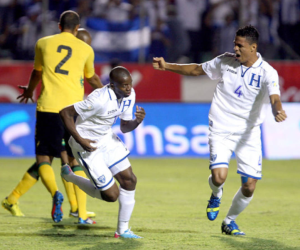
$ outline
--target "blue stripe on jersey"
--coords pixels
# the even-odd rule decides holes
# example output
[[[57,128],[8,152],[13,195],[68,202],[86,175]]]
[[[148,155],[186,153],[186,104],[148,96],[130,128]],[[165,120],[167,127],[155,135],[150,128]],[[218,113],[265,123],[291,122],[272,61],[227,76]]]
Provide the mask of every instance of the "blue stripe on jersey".
[[[237,171],[237,173],[242,175],[248,177],[259,180],[261,179],[261,177],[257,177],[249,175],[239,171]]]
[[[109,168],[110,169],[114,166],[122,161],[126,158],[127,158],[130,153],[128,153],[125,157],[111,165]]]
[[[228,163],[224,162],[219,162],[221,163],[210,164],[209,167],[210,169],[212,166],[219,165],[228,165]]]
[[[242,64],[241,67],[241,75],[243,78],[246,73],[252,66],[246,69],[244,73],[243,71]],[[258,67],[260,67],[263,62],[264,61],[262,61]]]
[[[84,166],[88,172],[91,178],[93,176],[91,175],[89,170],[88,167],[87,163],[85,162],[80,154],[80,152],[77,152],[79,156],[82,161]],[[95,186],[96,187],[98,188],[96,183],[95,182],[93,178],[90,179],[92,179]]]
[[[107,89],[109,95],[111,101],[112,100],[109,90],[108,86]]]

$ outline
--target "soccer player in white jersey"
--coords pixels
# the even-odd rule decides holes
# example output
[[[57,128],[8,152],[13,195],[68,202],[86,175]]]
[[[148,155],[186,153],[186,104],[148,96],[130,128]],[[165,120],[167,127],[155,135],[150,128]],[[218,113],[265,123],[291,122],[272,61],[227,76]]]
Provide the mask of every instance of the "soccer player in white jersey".
[[[253,26],[249,25],[237,30],[234,42],[234,54],[226,53],[202,64],[176,64],[166,63],[163,58],[153,58],[153,68],[159,70],[167,70],[180,74],[193,76],[206,75],[213,80],[219,80],[213,98],[209,114],[209,126],[210,166],[211,174],[208,179],[212,193],[207,208],[207,216],[209,220],[215,220],[219,212],[219,207],[223,192],[223,188],[228,172],[228,166],[232,153],[235,152],[237,161],[237,172],[241,177],[241,187],[234,196],[231,206],[221,226],[222,233],[233,235],[245,235],[239,228],[235,221],[237,217],[248,205],[253,197],[257,180],[261,179],[262,173],[261,134],[260,126],[264,120],[266,107],[271,101],[272,111],[276,122],[283,122],[287,117],[280,100],[279,81],[277,71],[267,63],[257,51],[259,34]]]
[[[135,234],[130,230],[128,225],[135,203],[135,190],[137,179],[132,170],[132,168],[128,159],[129,151],[117,135],[112,132],[112,127],[118,116],[121,119],[120,128],[123,133],[129,132],[135,129],[143,120],[145,116],[145,112],[143,108],[136,106],[135,119],[132,119],[135,102],[135,93],[132,87],[132,78],[128,70],[124,67],[118,66],[111,70],[110,75],[110,84],[100,89],[96,89],[84,101],[78,102],[61,110],[60,115],[66,127],[72,136],[69,141],[73,154],[84,170],[89,178],[87,179],[74,174],[68,164],[62,167],[61,174],[64,179],[75,184],[89,195],[96,198],[109,202],[114,202],[119,198],[119,208],[118,225],[115,234],[115,238],[142,238]],[[113,178],[115,176],[120,185],[119,189]],[[76,124],[74,122],[74,117],[77,117]]]

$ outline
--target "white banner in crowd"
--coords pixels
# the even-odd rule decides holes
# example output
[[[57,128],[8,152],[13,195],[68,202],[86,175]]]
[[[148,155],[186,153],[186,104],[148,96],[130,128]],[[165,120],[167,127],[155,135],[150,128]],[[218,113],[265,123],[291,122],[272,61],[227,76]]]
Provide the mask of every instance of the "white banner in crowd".
[[[270,108],[269,108],[265,122],[263,124],[263,137],[265,158],[270,159],[300,159],[300,103],[283,103],[283,107],[288,117],[286,121],[279,123],[275,122]]]

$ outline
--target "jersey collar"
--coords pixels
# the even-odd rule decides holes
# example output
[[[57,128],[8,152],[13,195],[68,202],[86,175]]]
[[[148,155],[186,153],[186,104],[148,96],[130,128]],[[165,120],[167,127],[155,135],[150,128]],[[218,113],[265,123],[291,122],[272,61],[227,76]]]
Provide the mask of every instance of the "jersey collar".
[[[110,85],[107,85],[107,89],[109,96],[110,100],[117,100],[116,94],[114,92],[111,88]]]
[[[59,34],[67,36],[71,36],[75,37],[72,33],[66,32],[62,32]]]
[[[261,56],[260,53],[257,52],[257,56],[258,58],[256,62],[250,67],[255,68],[256,68],[260,66],[262,62],[263,61]]]

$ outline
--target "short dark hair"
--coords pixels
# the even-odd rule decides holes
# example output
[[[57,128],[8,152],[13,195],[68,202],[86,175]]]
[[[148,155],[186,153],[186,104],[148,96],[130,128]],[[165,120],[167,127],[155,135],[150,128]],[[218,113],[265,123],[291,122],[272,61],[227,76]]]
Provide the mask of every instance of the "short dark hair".
[[[80,19],[79,14],[71,10],[67,10],[69,11],[64,11],[61,15],[59,21],[60,26],[61,24],[62,30],[68,29],[72,31],[74,31],[76,26],[80,24]]]
[[[118,67],[113,68],[110,73],[109,75],[110,81],[110,83],[116,84],[120,84],[124,78],[126,78],[130,76],[130,72],[124,67],[120,66],[116,66]]]
[[[257,30],[254,26],[250,25],[248,25],[241,28],[236,31],[236,36],[245,37],[247,41],[251,44],[255,43],[258,44],[259,34]]]

